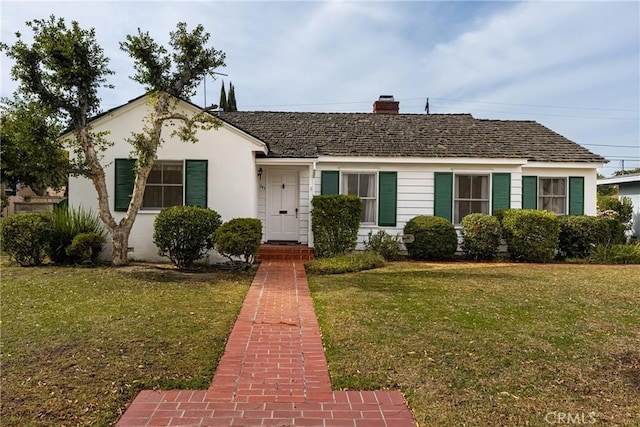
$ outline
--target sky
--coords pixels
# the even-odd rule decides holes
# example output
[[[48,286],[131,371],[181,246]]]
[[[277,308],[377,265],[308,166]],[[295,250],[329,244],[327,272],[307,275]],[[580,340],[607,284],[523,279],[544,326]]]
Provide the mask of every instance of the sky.
[[[346,112],[371,112],[373,102],[381,95],[393,95],[400,104],[400,112],[423,114],[428,97],[431,113],[470,113],[477,118],[508,120],[534,120],[611,161],[600,172],[609,177],[615,170],[640,168],[640,1],[589,1],[484,2],[472,1],[47,1],[41,2],[4,0],[0,3],[1,41],[12,45],[17,30],[28,36],[26,21],[54,16],[76,21],[84,28],[95,28],[97,41],[102,46],[115,74],[108,79],[115,89],[101,91],[103,110],[114,108],[143,93],[143,87],[131,80],[133,61],[119,49],[119,43],[139,28],[164,45],[178,22],[186,22],[190,29],[201,23],[211,35],[210,46],[226,53],[226,67],[216,70],[227,75],[208,79],[191,101],[199,105],[218,103],[222,80],[233,83],[239,110]],[[10,98],[17,86],[10,78],[11,61],[1,53],[0,96]]]

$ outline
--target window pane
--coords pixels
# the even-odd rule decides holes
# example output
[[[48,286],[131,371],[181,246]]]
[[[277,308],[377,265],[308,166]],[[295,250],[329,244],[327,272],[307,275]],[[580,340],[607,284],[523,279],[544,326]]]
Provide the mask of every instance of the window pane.
[[[163,167],[163,184],[182,184],[183,177],[182,168],[182,164],[164,164]]]
[[[163,207],[177,206],[181,206],[183,204],[182,199],[182,192],[183,186],[164,186],[164,194]]]
[[[463,217],[467,215],[470,213],[470,202],[468,201],[457,201],[455,204],[454,222],[459,224]]]
[[[162,208],[162,187],[160,186],[147,185],[145,189],[142,206],[144,208]]]
[[[471,201],[470,204],[469,213],[479,213],[488,214],[488,202],[484,201]]]
[[[363,210],[361,219],[363,223],[375,223],[375,200],[367,199],[363,201]]]
[[[488,176],[471,176],[472,184],[472,193],[471,198],[476,199],[488,199]]]
[[[566,181],[563,179],[556,179],[555,182],[554,195],[564,195],[566,194],[565,190],[566,186]]]
[[[553,194],[552,191],[552,180],[548,179],[540,179],[540,195],[548,195]]]
[[[552,197],[547,196],[539,198],[539,205],[541,210],[545,210],[551,212],[561,215],[565,214],[566,198],[564,197]]]
[[[375,175],[371,174],[361,174],[360,176],[359,191],[359,195],[362,197],[375,197]]]
[[[147,183],[152,184],[161,184],[162,180],[161,165],[160,165],[156,163],[153,167],[152,170],[149,175],[147,181]]]
[[[456,180],[457,198],[462,199],[467,199],[471,197],[471,177],[462,175],[456,175]]]
[[[345,174],[343,177],[343,193],[351,195],[358,195],[358,174]]]

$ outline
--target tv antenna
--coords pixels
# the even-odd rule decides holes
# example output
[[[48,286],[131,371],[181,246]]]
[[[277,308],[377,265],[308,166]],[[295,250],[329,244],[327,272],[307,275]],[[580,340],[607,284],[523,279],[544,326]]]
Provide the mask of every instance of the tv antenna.
[[[207,105],[207,96],[206,77],[206,73],[203,79],[204,99],[204,106],[206,109]],[[226,74],[217,72],[213,72],[211,73],[210,73],[214,81],[216,80],[215,75],[229,76]]]

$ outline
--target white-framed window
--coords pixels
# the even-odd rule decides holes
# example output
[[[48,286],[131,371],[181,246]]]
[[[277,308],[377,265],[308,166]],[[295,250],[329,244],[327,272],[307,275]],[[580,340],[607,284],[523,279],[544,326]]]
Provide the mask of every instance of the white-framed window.
[[[345,172],[342,176],[342,194],[353,195],[359,196],[363,202],[363,210],[361,220],[363,224],[376,224],[377,188],[377,174],[372,172],[359,173],[355,172]]]
[[[184,171],[184,165],[182,161],[156,161],[148,178],[141,209],[160,209],[173,206],[179,206],[183,205]]]
[[[567,199],[567,182],[566,178],[554,177],[539,177],[538,186],[538,209],[553,212],[559,215],[563,215],[566,214]]]
[[[481,213],[488,214],[490,211],[490,182],[489,175],[461,174],[455,176],[454,205],[454,223],[458,225],[466,215],[473,213]]]

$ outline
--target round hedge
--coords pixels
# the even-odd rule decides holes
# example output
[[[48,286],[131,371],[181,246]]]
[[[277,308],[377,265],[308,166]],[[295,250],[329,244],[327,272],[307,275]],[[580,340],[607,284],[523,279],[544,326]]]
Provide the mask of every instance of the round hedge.
[[[220,226],[214,234],[215,246],[219,253],[233,261],[233,257],[239,257],[246,267],[250,267],[253,262],[260,246],[262,238],[262,224],[260,220],[255,218],[234,218]]]
[[[527,209],[521,210],[512,209],[504,212],[502,223],[503,230],[512,260],[526,262],[551,262],[558,247],[560,228],[560,219],[555,213],[544,211]]]
[[[414,242],[405,244],[410,258],[417,260],[445,260],[453,257],[458,247],[458,238],[455,228],[452,223],[441,217],[427,216],[417,216],[407,222],[404,228],[404,235],[414,235]]]
[[[41,214],[35,213],[25,213],[23,214],[14,214],[3,219],[0,223],[0,239],[2,250],[9,254],[20,266],[33,266],[42,264],[49,246],[50,224],[46,217]]]
[[[461,222],[463,240],[461,246],[467,257],[474,260],[492,260],[496,258],[499,249],[502,232],[500,223],[497,218],[490,215],[479,213],[474,213],[465,216]]]
[[[168,257],[180,269],[188,268],[197,260],[203,257],[215,245],[212,236],[221,224],[220,215],[215,211],[207,208],[192,206],[175,206],[161,210],[154,221],[153,240],[157,247],[159,255]]]

